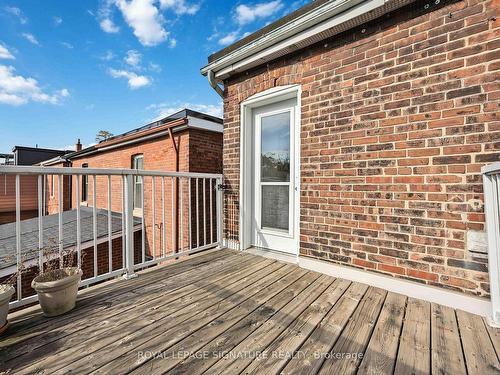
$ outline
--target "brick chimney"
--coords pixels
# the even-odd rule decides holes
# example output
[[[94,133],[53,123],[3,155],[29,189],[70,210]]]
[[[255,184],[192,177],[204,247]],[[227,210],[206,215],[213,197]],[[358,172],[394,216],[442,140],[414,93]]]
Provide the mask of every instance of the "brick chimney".
[[[76,145],[75,144],[75,149],[77,152],[82,150],[82,143],[81,145],[80,139],[78,139]]]

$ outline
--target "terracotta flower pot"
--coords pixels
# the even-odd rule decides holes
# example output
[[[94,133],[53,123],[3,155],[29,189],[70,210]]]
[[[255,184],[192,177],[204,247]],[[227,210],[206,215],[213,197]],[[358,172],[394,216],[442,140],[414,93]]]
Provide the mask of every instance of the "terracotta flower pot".
[[[72,310],[75,306],[79,284],[82,276],[82,270],[78,268],[64,268],[41,274],[34,279],[31,284],[33,288],[38,294],[40,305],[45,316],[51,317],[60,315]]]
[[[9,309],[9,302],[11,298],[15,291],[13,287],[10,285],[6,285],[0,284],[0,332],[6,326],[7,322],[7,317]]]

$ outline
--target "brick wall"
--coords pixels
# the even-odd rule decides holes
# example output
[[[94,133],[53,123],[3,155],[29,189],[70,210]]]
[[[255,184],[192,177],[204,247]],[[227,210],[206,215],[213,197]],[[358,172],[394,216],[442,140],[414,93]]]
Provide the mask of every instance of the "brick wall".
[[[239,189],[239,143],[240,103],[251,95],[279,85],[302,84],[301,154],[300,251],[303,255],[476,295],[488,296],[489,290],[486,260],[474,256],[467,251],[467,239],[474,231],[484,231],[483,197],[480,170],[483,165],[500,160],[500,124],[498,114],[500,94],[499,70],[500,64],[500,16],[498,0],[453,2],[419,2],[307,49],[231,78],[225,84],[224,175],[234,194]],[[237,215],[233,215],[227,224],[229,238],[237,238]],[[233,198],[226,210],[237,207],[237,196]]]
[[[209,243],[211,238],[215,238],[215,207],[212,208],[214,222],[212,236],[210,236],[210,225],[203,226],[204,216],[208,221],[210,217],[210,186],[207,180],[205,184],[205,212],[203,212],[203,180],[199,180],[198,211],[196,201],[196,182],[192,181],[191,193],[192,199],[191,205],[192,209],[191,237],[189,235],[189,220],[188,210],[189,192],[187,179],[182,179],[182,182],[174,181],[174,186],[171,178],[164,179],[165,198],[165,220],[163,220],[162,193],[162,178],[155,178],[155,221],[153,226],[153,187],[151,177],[144,177],[144,200],[145,236],[146,254],[162,255],[164,240],[167,253],[173,248],[172,225],[172,191],[177,189],[178,196],[182,193],[182,205],[179,197],[177,220],[178,230],[181,231],[180,221],[182,216],[182,232],[177,241],[177,247],[187,249],[191,238],[192,247]],[[150,140],[92,155],[83,156],[72,161],[72,167],[79,168],[86,164],[90,168],[131,168],[133,155],[143,155],[144,169],[154,171],[176,171],[175,153],[168,135]],[[178,171],[185,172],[222,173],[222,134],[193,128],[173,134],[179,151]],[[108,176],[96,176],[96,207],[107,210],[108,190]],[[122,180],[119,175],[111,178],[112,210],[116,212],[122,212]],[[71,207],[76,207],[76,177],[73,177],[69,188],[64,188],[64,200],[68,199],[66,192],[70,192]],[[88,206],[93,207],[93,177],[88,177]],[[56,179],[55,197],[50,200],[49,213],[56,213],[58,209],[57,198],[57,181]],[[212,204],[215,206],[215,179],[212,186]],[[196,228],[196,214],[198,218],[198,228]]]

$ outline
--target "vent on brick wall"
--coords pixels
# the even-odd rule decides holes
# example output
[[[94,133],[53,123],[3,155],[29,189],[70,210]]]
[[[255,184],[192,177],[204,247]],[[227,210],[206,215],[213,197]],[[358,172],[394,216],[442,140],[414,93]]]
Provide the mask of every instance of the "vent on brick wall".
[[[467,249],[469,257],[474,258],[486,258],[488,254],[488,248],[487,235],[485,231],[468,230],[466,236],[467,234]]]

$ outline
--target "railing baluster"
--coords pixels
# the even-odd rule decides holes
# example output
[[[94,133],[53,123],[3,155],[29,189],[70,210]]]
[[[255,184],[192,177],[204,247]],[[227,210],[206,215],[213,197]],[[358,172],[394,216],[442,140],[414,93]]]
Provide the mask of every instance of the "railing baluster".
[[[93,240],[94,258],[93,256],[94,264],[94,277],[98,277],[98,262],[97,241],[97,227],[98,229],[97,222],[97,190],[96,175],[93,175]]]
[[[121,211],[122,223],[122,267],[124,270],[127,266],[126,259],[127,254],[126,251],[126,244],[124,239],[126,231],[126,221],[125,217],[126,207],[126,202],[125,198],[126,194],[126,185],[127,181],[125,175],[123,175],[122,178],[122,209]]]
[[[108,199],[108,205],[107,203],[108,209],[108,272],[112,272],[113,267],[112,250],[112,195],[112,190],[111,175],[108,175],[108,195],[107,193]]]
[[[210,244],[214,243],[213,242],[213,180],[214,179],[210,178],[210,203],[209,201],[210,207]]]
[[[203,178],[203,236],[204,242],[203,240],[203,245],[205,245],[207,244],[206,239],[206,215],[206,178]]]
[[[199,180],[200,179],[196,178],[196,237],[197,249],[199,246]]]
[[[80,175],[76,175],[75,197],[76,201],[77,228],[76,237],[77,260],[78,267],[81,268],[82,266],[81,242],[81,203],[80,180]]]
[[[171,231],[172,249],[172,253],[176,253],[175,244],[175,227],[174,229],[175,221],[175,211],[174,207],[175,203],[174,194],[175,189],[174,182],[174,177],[172,177],[171,180]]]
[[[167,242],[166,235],[166,224],[165,220],[166,218],[165,197],[165,181],[164,177],[162,177],[161,184],[161,190],[162,200],[161,198],[162,204],[162,237],[162,257],[166,257],[166,240]]]
[[[146,250],[145,239],[145,232],[146,228],[145,221],[145,205],[144,207],[145,198],[144,200],[145,194],[145,180],[142,176],[138,176],[135,178],[140,179],[141,183],[141,209],[142,213],[141,218],[141,232],[142,230],[141,237],[141,263],[145,263],[145,254]],[[134,186],[134,192],[137,186]],[[133,207],[132,214],[133,212],[135,207]]]
[[[43,188],[42,175],[38,175],[38,184],[37,188],[38,194],[38,248],[38,262],[39,272],[43,274]]]
[[[188,238],[189,242],[188,246],[188,250],[191,251],[192,247],[192,194],[191,189],[192,191],[191,177],[188,177],[188,190],[189,188],[188,195],[188,199],[189,197],[188,204],[188,231],[189,229]]]
[[[216,193],[217,227],[217,241],[219,245],[219,247],[223,247],[223,219],[224,221],[223,214],[223,192],[222,187],[220,190],[218,186],[222,186],[223,181],[221,177],[216,180]]]
[[[134,253],[135,255],[134,246],[134,217],[133,213],[134,209],[134,201],[133,196],[135,189],[134,183],[134,179],[132,174],[128,174],[124,176],[125,188],[125,209],[126,233],[125,237],[126,243],[126,268],[127,272],[124,277],[128,279],[136,277],[136,274],[134,272]]]
[[[184,250],[184,237],[183,226],[184,228],[183,222],[184,218],[183,217],[184,206],[183,208],[183,188],[182,190],[183,184],[183,179],[179,177],[179,186],[180,202],[179,207],[180,205],[180,228],[179,243],[179,247],[181,254]]]
[[[21,243],[21,216],[20,187],[20,176],[16,173],[15,177],[16,215],[16,258],[17,270],[20,270],[22,268]],[[22,300],[22,285],[21,272],[18,272],[17,277],[16,283],[17,291],[17,298],[19,301]]]
[[[63,243],[63,222],[62,224],[63,216],[63,176],[58,174],[58,203],[59,207],[58,228],[59,253],[59,268],[62,268],[64,266],[63,251],[64,250]]]
[[[156,190],[155,178],[156,177],[152,176],[152,233],[152,240],[153,240],[152,244],[153,250],[152,248],[153,259],[157,258],[156,257],[156,222],[155,218],[156,210],[155,194]]]

